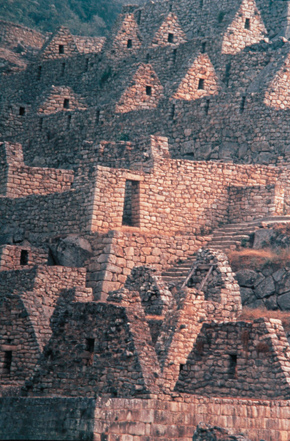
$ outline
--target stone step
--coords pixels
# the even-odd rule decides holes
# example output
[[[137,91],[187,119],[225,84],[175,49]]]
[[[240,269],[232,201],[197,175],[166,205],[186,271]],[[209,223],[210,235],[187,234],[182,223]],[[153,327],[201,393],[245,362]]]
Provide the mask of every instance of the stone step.
[[[229,234],[222,236],[214,236],[211,241],[210,243],[217,242],[222,242],[230,240],[238,241],[242,241],[244,239],[249,239],[249,235],[227,235]]]

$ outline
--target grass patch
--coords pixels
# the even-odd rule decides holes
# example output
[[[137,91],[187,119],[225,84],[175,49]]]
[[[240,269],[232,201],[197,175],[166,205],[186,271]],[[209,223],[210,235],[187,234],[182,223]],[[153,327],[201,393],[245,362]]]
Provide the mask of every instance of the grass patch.
[[[240,320],[251,321],[253,321],[260,318],[268,318],[277,319],[281,320],[282,323],[286,333],[290,331],[290,311],[273,311],[262,308],[252,309],[245,307],[244,307],[240,316],[239,317]]]
[[[261,249],[257,250],[251,249],[246,249],[238,251],[232,251],[228,253],[229,262],[234,272],[242,269],[249,268],[255,270],[260,270],[266,266],[275,265],[276,269],[290,265],[290,252],[289,248],[282,250],[278,253],[269,248]]]

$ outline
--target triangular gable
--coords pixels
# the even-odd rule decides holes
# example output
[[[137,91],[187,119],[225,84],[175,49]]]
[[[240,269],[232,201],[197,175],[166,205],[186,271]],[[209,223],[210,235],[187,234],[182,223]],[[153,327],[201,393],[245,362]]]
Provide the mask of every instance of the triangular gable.
[[[214,95],[218,94],[219,90],[219,82],[214,68],[207,54],[200,54],[189,69],[187,73],[181,82],[173,98],[187,100],[189,101],[198,99],[205,96]]]
[[[113,49],[118,50],[123,50],[136,49],[140,48],[141,44],[141,38],[138,26],[136,22],[133,14],[127,14],[124,19],[122,23],[121,27],[116,36],[113,43]]]
[[[40,58],[45,59],[60,59],[78,55],[79,53],[75,42],[73,37],[68,29],[64,27],[60,27],[56,33],[52,35],[48,41],[44,45],[40,53]]]
[[[152,42],[152,46],[163,46],[173,44],[180,44],[186,42],[186,37],[179,23],[178,19],[176,15],[172,13],[170,13],[162,24],[157,32],[154,37]]]
[[[42,99],[40,106],[38,108],[38,114],[53,114],[62,111],[80,110],[84,110],[88,107],[84,103],[83,98],[74,93],[72,89],[68,87],[58,87],[52,86],[48,93],[46,93]]]
[[[179,393],[187,393],[210,396],[226,396],[256,399],[289,399],[290,395],[289,360],[290,350],[281,321],[270,319],[259,319],[252,322],[231,322],[227,321],[219,323],[213,321],[209,323],[204,323],[200,332],[185,363],[180,370],[179,377],[175,389]]]
[[[222,46],[222,53],[229,54],[235,54],[243,50],[246,46],[250,46],[259,42],[268,34],[259,11],[254,0],[243,0],[243,1],[232,23],[227,29]]]
[[[143,110],[156,108],[163,92],[163,88],[156,73],[150,64],[141,64],[134,76],[132,80],[132,85],[126,89],[116,107],[116,112],[125,113],[135,110]]]
[[[290,52],[286,59],[281,68],[270,83],[265,93],[264,103],[269,107],[271,107],[277,110],[282,110],[290,108]]]

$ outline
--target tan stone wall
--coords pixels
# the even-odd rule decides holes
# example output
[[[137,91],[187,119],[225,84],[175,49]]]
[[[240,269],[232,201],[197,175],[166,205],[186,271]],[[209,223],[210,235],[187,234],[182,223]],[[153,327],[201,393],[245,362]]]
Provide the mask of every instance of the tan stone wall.
[[[93,231],[118,228],[122,227],[122,219],[126,179],[131,179],[139,182],[140,188],[140,217],[139,224],[142,231],[150,233],[158,231],[162,234],[167,233],[196,234],[202,228],[207,227],[214,228],[220,223],[229,221],[227,211],[230,203],[234,204],[236,199],[229,200],[228,187],[238,187],[275,185],[279,178],[279,170],[273,167],[250,165],[220,164],[212,162],[195,162],[180,160],[171,160],[164,157],[156,162],[153,172],[149,174],[138,172],[131,173],[124,170],[118,170],[99,166],[97,170],[93,214],[91,227]],[[273,206],[274,195],[269,203],[262,198],[249,205],[248,211],[245,215],[254,218],[262,217],[266,215],[275,214]]]
[[[1,20],[0,21],[0,37],[1,45],[6,45],[12,47],[16,47],[18,43],[24,44],[25,46],[29,46],[40,49],[43,45],[45,41],[45,36],[39,32],[23,26]]]
[[[253,441],[289,441],[289,427],[290,405],[289,401],[282,401],[223,399],[217,398],[210,399],[197,397],[185,397],[188,402],[184,403],[173,401],[129,399],[112,398],[108,399],[99,398],[95,400],[91,399],[41,398],[8,398],[0,400],[1,410],[1,438],[9,440],[13,435],[23,433],[23,425],[25,420],[26,439],[33,440],[37,434],[38,440],[56,439],[60,437],[64,440],[78,440],[86,433],[97,441],[101,441],[105,439],[109,441],[142,441],[150,439],[168,441],[178,440],[192,441],[193,434],[198,423],[203,421],[210,424],[225,427],[234,433],[243,432]]]
[[[10,271],[18,269],[23,269],[24,265],[25,268],[37,265],[46,265],[48,258],[48,251],[23,245],[24,246],[6,245],[4,246],[0,246],[0,271]],[[28,255],[28,259],[26,265],[21,264],[21,251],[27,251]]]
[[[107,400],[99,399],[96,404],[94,433],[96,441],[101,441],[106,434],[109,441],[116,440],[118,436],[121,441],[141,441],[146,437],[168,441],[179,439],[186,441],[191,441],[196,425],[202,421],[216,426],[225,427],[235,433],[242,432],[254,441],[288,441],[290,433],[289,419],[290,415],[290,401],[245,400],[235,399],[188,397],[182,397],[186,402],[178,402],[155,400],[131,400],[113,399]]]
[[[33,167],[28,167],[24,165],[22,147],[20,144],[3,143],[0,147],[2,151],[2,159],[1,164],[3,164],[2,172],[0,176],[0,194],[9,198],[16,198],[23,197],[34,194],[39,195],[43,195],[53,193],[62,192],[70,190],[74,179],[74,172],[69,170],[52,169]]]
[[[255,0],[243,0],[239,9],[231,25],[228,27],[223,40],[222,52],[226,54],[235,54],[243,49],[247,46],[249,46],[259,42],[266,37],[267,31],[263,22],[260,12],[257,7]]]

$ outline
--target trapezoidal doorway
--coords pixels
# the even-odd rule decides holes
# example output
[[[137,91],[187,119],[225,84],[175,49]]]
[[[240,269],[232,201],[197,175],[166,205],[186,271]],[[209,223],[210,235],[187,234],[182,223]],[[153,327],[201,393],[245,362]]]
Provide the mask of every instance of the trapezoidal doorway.
[[[140,225],[140,182],[132,180],[126,180],[125,187],[125,193],[123,213],[122,221],[122,225],[128,226],[139,227]]]

